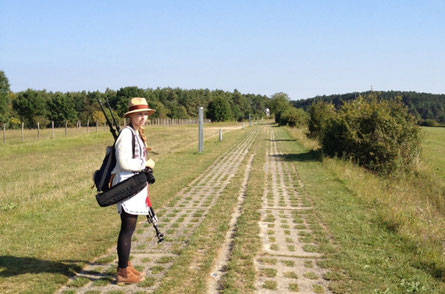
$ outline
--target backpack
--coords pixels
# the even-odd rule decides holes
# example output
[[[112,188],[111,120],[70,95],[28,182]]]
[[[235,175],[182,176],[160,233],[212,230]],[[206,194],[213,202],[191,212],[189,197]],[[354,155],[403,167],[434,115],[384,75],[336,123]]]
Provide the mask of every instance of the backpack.
[[[95,186],[98,192],[104,192],[109,190],[109,182],[111,178],[111,173],[114,168],[116,164],[115,145],[111,146],[107,146],[106,153],[101,166],[99,170],[96,170],[93,175],[94,186]]]
[[[116,141],[120,134],[120,132],[112,146],[107,146],[106,153],[101,166],[99,170],[96,170],[93,174],[94,187],[96,186],[97,192],[104,192],[109,191],[110,187],[109,183],[112,175],[111,173],[116,165],[115,145]],[[133,155],[134,159],[135,146],[135,142],[134,133],[133,131],[132,145]]]

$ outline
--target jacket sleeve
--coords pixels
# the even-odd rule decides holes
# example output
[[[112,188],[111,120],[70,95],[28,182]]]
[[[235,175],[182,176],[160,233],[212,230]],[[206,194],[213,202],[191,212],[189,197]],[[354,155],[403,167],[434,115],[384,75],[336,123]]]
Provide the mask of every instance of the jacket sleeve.
[[[116,160],[121,169],[127,171],[132,171],[137,172],[143,170],[145,167],[145,159],[139,158],[133,159],[133,153],[132,138],[133,134],[131,130],[126,128],[121,131],[121,133],[115,143]]]

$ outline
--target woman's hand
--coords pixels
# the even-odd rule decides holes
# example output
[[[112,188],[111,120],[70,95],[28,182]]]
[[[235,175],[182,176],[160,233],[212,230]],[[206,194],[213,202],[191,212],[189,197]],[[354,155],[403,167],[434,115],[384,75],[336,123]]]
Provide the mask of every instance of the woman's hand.
[[[146,162],[146,167],[148,167],[152,169],[154,169],[155,163],[152,159],[148,159]]]

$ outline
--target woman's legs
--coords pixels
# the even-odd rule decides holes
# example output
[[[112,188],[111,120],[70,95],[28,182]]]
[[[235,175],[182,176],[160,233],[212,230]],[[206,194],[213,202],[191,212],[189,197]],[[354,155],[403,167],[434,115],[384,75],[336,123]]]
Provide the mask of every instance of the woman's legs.
[[[128,262],[130,253],[131,245],[131,238],[136,226],[138,216],[126,213],[122,207],[121,220],[121,229],[119,234],[117,246],[118,258],[118,268],[125,268],[128,266]]]

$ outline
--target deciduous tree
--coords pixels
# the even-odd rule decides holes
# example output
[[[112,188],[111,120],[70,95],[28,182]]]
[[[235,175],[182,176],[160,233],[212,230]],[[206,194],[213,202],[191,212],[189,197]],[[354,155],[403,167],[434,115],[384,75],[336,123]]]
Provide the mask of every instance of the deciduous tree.
[[[10,102],[9,95],[10,87],[9,82],[4,72],[5,71],[0,71],[0,123],[4,123],[8,120],[9,116],[9,106]]]
[[[232,115],[230,107],[230,105],[227,100],[221,97],[217,97],[209,103],[208,108],[205,116],[213,121],[225,121],[230,120],[232,119]]]

